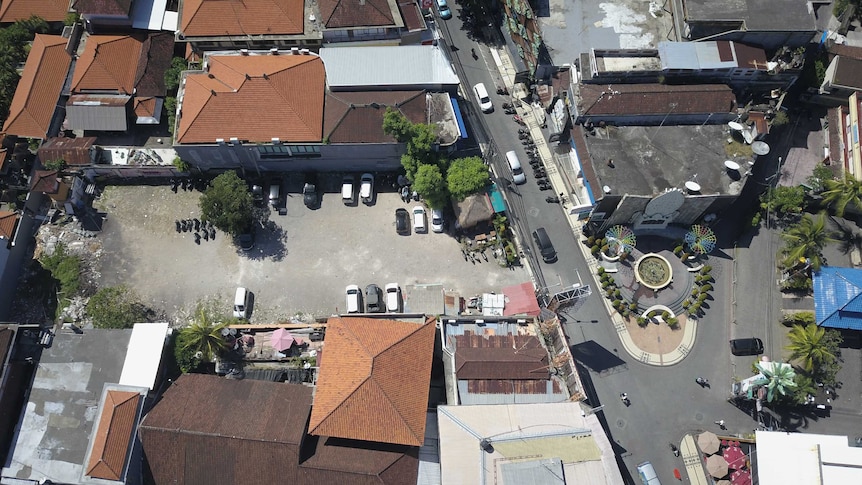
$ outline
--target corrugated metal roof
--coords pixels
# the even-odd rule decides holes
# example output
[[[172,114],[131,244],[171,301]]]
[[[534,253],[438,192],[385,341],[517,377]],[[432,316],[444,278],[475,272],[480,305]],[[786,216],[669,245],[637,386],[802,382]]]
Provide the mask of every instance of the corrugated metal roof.
[[[475,385],[477,381],[463,380],[458,380],[458,396],[461,405],[479,405],[486,404],[490,405],[505,404],[557,403],[566,401],[567,397],[555,383],[556,382],[550,380],[544,381],[530,381],[544,386],[545,391],[540,393],[526,392],[521,392],[517,388],[519,384],[523,384],[523,381],[507,381],[515,384],[516,390],[514,394],[510,393],[498,392],[491,393],[487,392],[471,392],[471,384]]]
[[[340,47],[320,49],[320,55],[324,62],[328,85],[333,89],[361,86],[398,86],[402,87],[438,85],[456,85],[460,82],[449,61],[437,46],[369,46],[367,47]]]
[[[815,306],[815,315],[817,324],[823,327],[862,330],[862,297],[862,270],[851,268],[827,267],[821,267],[821,270],[813,274],[813,282]]]
[[[662,69],[688,69],[692,70],[709,69],[725,69],[737,67],[737,60],[722,61],[717,42],[707,42],[660,42],[658,48]]]
[[[106,95],[90,96],[85,95],[77,96],[72,95],[66,105],[68,128],[76,130],[115,131],[126,131],[128,127],[128,119],[126,106],[131,98],[130,96],[110,96]]]

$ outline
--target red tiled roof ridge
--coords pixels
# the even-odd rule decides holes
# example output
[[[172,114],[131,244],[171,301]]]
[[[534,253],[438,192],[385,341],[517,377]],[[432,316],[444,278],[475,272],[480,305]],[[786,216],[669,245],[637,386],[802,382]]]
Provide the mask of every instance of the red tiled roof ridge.
[[[110,480],[120,480],[126,463],[126,458],[129,442],[133,431],[139,403],[141,398],[140,392],[109,390],[106,395],[98,428],[94,437],[95,442],[92,449],[87,471],[88,476]]]
[[[293,0],[184,0],[180,21],[180,31],[187,36],[255,35],[303,34],[304,28],[304,3]],[[282,32],[274,31],[275,21],[287,26],[287,31]],[[232,11],[228,19],[221,15],[223,9]],[[229,19],[231,23],[224,23]]]

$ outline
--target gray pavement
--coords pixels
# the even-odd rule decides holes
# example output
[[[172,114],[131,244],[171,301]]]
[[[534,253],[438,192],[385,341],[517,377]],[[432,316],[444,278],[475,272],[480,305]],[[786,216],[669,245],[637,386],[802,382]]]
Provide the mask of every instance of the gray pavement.
[[[235,286],[247,286],[254,294],[252,323],[263,323],[286,319],[297,314],[327,316],[344,310],[346,285],[375,283],[381,287],[392,281],[401,285],[438,283],[467,295],[499,290],[504,286],[530,281],[524,268],[503,269],[494,260],[473,264],[464,260],[459,243],[451,235],[433,233],[398,236],[394,227],[394,210],[399,207],[411,208],[420,202],[403,203],[395,192],[378,193],[375,205],[344,206],[338,193],[325,193],[320,210],[310,210],[304,207],[300,193],[287,194],[287,216],[271,215],[276,230],[259,232],[256,248],[248,253],[239,252],[222,232],[214,240],[195,244],[190,233],[175,233],[174,220],[199,216],[197,192],[172,193],[168,187],[109,187],[98,204],[109,214],[99,241],[104,245],[99,266],[103,285],[127,284],[138,291],[146,302],[179,318],[200,300],[215,298],[222,300],[226,312],[232,302]]]

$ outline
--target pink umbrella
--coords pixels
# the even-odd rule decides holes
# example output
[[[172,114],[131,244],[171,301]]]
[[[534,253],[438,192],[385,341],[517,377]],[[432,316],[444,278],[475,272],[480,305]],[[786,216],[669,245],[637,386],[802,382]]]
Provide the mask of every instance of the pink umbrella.
[[[732,446],[724,450],[723,456],[727,461],[730,468],[735,469],[739,469],[744,468],[746,460],[745,459],[745,454],[740,447],[736,446]]]
[[[280,352],[289,349],[293,344],[295,340],[290,332],[283,328],[279,328],[273,332],[270,342],[273,348]]]
[[[749,471],[743,470],[735,470],[731,475],[731,483],[734,485],[751,485],[751,476]]]

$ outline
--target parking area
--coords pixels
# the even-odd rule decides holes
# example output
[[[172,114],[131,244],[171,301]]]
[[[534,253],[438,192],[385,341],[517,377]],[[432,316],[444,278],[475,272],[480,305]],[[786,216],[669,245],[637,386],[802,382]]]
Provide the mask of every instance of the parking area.
[[[169,187],[108,187],[95,206],[108,214],[101,235],[103,250],[97,265],[103,285],[125,284],[136,290],[148,304],[164,310],[171,318],[180,319],[200,300],[219,298],[228,313],[236,286],[246,286],[254,295],[251,321],[259,323],[284,320],[296,316],[324,316],[345,311],[345,287],[351,283],[362,287],[374,283],[381,287],[392,281],[404,286],[414,284],[442,284],[444,288],[460,291],[463,296],[492,291],[499,292],[501,287],[530,280],[525,268],[502,268],[494,261],[465,262],[458,241],[448,234],[426,233],[399,236],[395,229],[395,210],[402,207],[409,209],[421,202],[404,203],[395,192],[378,193],[372,205],[345,206],[337,190],[341,177],[335,182],[322,184],[326,190],[316,211],[306,208],[297,184],[286,182],[287,193],[282,195],[282,204],[286,204],[286,216],[273,211],[267,229],[258,232],[254,249],[246,253],[238,250],[224,233],[218,232],[214,240],[195,242],[192,233],[175,231],[175,220],[199,217],[197,192],[172,192]]]

